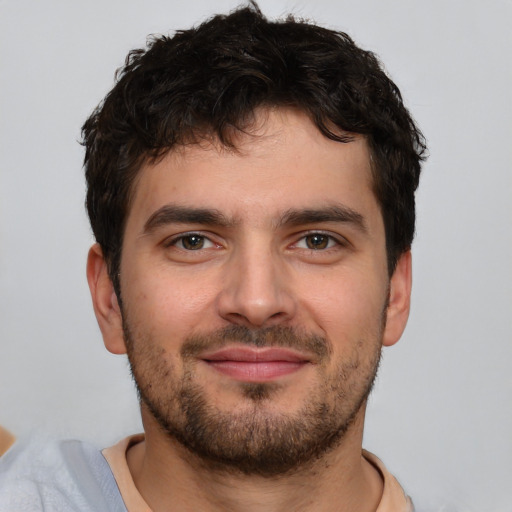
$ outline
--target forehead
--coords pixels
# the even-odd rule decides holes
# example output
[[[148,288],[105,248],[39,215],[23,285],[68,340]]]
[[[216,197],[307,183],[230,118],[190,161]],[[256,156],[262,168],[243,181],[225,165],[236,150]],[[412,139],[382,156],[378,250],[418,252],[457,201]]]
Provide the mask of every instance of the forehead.
[[[323,203],[341,203],[350,208],[375,209],[376,203],[372,190],[370,155],[365,138],[355,135],[351,142],[343,143],[327,139],[304,114],[294,110],[275,109],[260,111],[249,129],[234,138],[235,149],[226,148],[217,141],[204,140],[199,143],[180,146],[172,150],[160,161],[154,164],[147,164],[142,168],[136,181],[128,222],[133,217],[148,217],[157,209],[168,203],[185,206],[220,209],[228,216],[246,218],[252,216],[261,220],[277,215],[288,209],[321,207]]]

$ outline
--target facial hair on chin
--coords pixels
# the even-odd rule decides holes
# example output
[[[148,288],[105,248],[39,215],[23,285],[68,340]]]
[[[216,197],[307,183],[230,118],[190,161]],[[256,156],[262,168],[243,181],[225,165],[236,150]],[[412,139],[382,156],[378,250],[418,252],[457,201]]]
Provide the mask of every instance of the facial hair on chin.
[[[165,433],[184,447],[206,468],[216,471],[271,477],[292,473],[309,467],[338,444],[353,422],[371,390],[379,366],[382,329],[368,336],[374,339],[360,340],[357,346],[372,342],[374,346],[369,358],[363,360],[356,349],[348,359],[339,362],[334,372],[327,373],[326,368],[332,356],[332,346],[327,339],[281,326],[252,330],[242,326],[232,326],[203,335],[195,335],[185,340],[180,351],[185,370],[180,378],[175,377],[175,369],[167,362],[163,348],[158,349],[144,336],[134,332],[123,314],[125,339],[132,373],[141,401]],[[204,389],[194,381],[193,368],[195,358],[205,349],[220,348],[234,341],[258,347],[275,346],[306,350],[314,356],[323,381],[311,390],[302,406],[295,414],[272,413],[266,406],[280,387],[274,383],[243,383],[240,388],[243,396],[251,406],[240,411],[224,412],[211,405]]]

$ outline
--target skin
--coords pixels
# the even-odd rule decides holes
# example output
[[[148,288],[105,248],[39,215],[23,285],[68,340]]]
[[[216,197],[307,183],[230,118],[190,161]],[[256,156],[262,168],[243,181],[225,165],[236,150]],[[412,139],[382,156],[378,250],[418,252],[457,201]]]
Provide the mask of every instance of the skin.
[[[0,427],[0,456],[4,454],[14,443],[16,439],[12,434],[1,426]]]
[[[296,471],[273,478],[220,470],[203,463],[163,430],[143,402],[141,409],[147,440],[128,451],[128,463],[137,487],[154,512],[162,510],[243,511],[375,511],[382,492],[382,481],[376,470],[360,456],[366,402],[358,402],[374,371],[379,348],[398,342],[408,319],[411,285],[411,253],[403,253],[390,279],[387,268],[384,226],[379,206],[372,190],[369,152],[364,138],[356,136],[352,142],[344,144],[326,139],[301,112],[279,109],[259,112],[251,134],[238,137],[236,153],[211,142],[175,149],[158,163],[144,166],[138,178],[123,241],[120,279],[123,313],[131,334],[130,356],[140,362],[139,376],[155,399],[170,401],[161,385],[167,381],[153,375],[156,366],[173,387],[188,371],[208,405],[223,415],[258,413],[269,419],[298,416],[307,404],[321,396],[342,415],[353,406],[355,415],[342,438],[320,458]],[[277,326],[298,329],[327,340],[330,355],[319,363],[305,348],[298,351],[306,362],[292,371],[263,378],[227,374],[206,361],[205,351],[187,364],[180,351],[188,338],[232,326],[242,326],[254,330]],[[107,349],[119,355],[128,351],[121,312],[99,245],[90,249],[87,271],[94,307]],[[225,223],[171,221],[160,213],[169,207],[205,208],[222,214]],[[289,212],[325,211],[328,207],[351,213],[343,219],[315,220],[303,215],[291,223]],[[346,404],[329,392],[343,364],[348,369],[356,363],[358,370],[348,373]],[[243,391],[247,382],[271,384],[273,393],[257,403]],[[234,339],[227,347],[240,347]]]

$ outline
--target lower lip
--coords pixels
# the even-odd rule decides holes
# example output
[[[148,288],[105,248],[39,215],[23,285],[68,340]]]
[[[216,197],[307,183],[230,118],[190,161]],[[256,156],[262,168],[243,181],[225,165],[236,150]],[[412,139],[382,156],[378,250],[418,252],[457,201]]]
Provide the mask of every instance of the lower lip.
[[[233,361],[229,360],[215,361],[205,361],[208,365],[224,375],[246,382],[264,382],[268,381],[297,372],[307,364],[306,362],[278,361]]]

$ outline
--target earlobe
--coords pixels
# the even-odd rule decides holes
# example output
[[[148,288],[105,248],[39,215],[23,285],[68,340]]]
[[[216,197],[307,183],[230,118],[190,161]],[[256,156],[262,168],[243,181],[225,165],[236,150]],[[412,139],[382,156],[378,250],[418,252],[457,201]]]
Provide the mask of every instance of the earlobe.
[[[383,346],[390,346],[396,343],[400,338],[406,326],[409,314],[412,283],[412,261],[411,252],[407,251],[400,256],[393,274],[390,281],[389,300],[387,311],[386,324],[384,332],[383,341]]]
[[[115,354],[122,354],[126,353],[126,349],[123,335],[121,311],[118,302],[108,271],[107,265],[103,257],[103,253],[99,244],[94,244],[89,251],[87,262],[87,277],[91,295],[94,310],[103,338],[106,348],[111,352]]]

